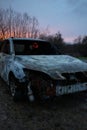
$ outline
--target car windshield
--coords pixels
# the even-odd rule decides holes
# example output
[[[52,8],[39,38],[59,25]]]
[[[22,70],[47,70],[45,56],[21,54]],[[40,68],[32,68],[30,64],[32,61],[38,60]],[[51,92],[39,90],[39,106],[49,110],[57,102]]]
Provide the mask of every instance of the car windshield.
[[[55,47],[50,43],[45,41],[37,41],[33,40],[35,41],[29,40],[13,40],[14,45],[15,55],[56,55],[57,54],[56,51]]]

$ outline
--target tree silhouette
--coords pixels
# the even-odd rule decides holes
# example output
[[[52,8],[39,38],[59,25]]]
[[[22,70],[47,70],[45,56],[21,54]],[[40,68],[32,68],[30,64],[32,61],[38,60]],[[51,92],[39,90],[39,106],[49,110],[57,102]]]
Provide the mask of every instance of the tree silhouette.
[[[31,37],[36,38],[38,36],[39,30],[39,23],[36,17],[32,16],[32,17],[27,14],[28,13],[23,13],[23,14],[16,12],[11,8],[7,9],[0,9],[0,39],[2,39],[10,37]]]

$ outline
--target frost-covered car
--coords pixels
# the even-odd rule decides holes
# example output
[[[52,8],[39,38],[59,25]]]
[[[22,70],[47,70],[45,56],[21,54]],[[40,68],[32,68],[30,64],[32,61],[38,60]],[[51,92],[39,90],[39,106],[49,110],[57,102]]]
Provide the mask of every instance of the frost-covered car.
[[[34,101],[36,99],[40,100],[52,97],[75,92],[83,91],[87,90],[87,63],[84,62],[76,58],[66,55],[59,55],[56,53],[56,49],[54,48],[52,44],[46,41],[38,39],[16,38],[10,38],[3,41],[0,46],[0,75],[4,80],[8,84],[10,92],[14,100],[18,99],[20,95],[27,95],[27,96],[30,101]]]

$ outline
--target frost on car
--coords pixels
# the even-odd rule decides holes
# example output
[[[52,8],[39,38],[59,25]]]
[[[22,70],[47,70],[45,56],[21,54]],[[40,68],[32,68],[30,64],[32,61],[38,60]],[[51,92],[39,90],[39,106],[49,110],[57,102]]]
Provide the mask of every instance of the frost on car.
[[[87,63],[84,62],[76,58],[66,55],[59,55],[56,53],[56,49],[54,48],[52,44],[46,41],[38,39],[11,38],[4,40],[0,45],[0,75],[4,80],[8,84],[10,92],[14,100],[16,100],[22,95],[27,95],[27,96],[30,101],[34,101],[36,99],[40,100],[48,98],[65,94],[83,91],[87,90]]]

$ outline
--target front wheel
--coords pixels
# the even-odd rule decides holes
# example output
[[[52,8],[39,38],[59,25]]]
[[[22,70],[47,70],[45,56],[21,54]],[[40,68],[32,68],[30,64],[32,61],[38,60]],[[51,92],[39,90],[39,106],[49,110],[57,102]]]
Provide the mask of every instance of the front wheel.
[[[27,96],[29,101],[32,102],[35,100],[34,97],[31,84],[31,80],[28,84],[27,89]]]
[[[16,81],[14,77],[11,77],[9,81],[9,85],[10,93],[14,101],[18,101],[20,97],[20,90],[19,92],[18,87]]]

